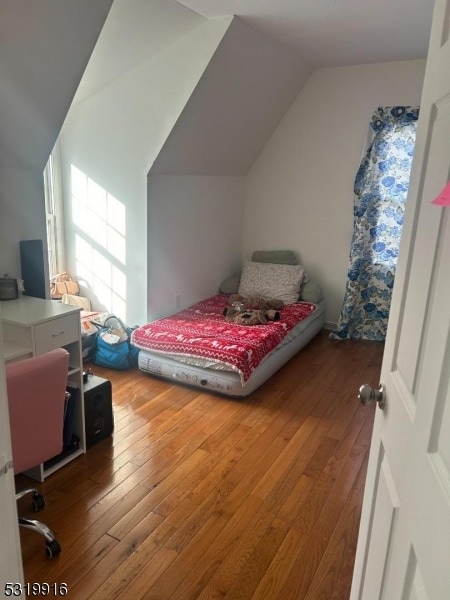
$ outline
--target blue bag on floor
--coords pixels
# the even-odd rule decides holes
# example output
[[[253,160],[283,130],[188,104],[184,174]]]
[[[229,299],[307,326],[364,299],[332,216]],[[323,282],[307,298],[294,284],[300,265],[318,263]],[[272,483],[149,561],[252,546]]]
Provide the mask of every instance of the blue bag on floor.
[[[92,322],[98,329],[96,336],[96,344],[92,362],[97,365],[118,370],[125,370],[134,368],[137,366],[139,350],[130,344],[131,334],[136,327],[126,327],[118,317],[112,315],[107,318],[103,324]]]

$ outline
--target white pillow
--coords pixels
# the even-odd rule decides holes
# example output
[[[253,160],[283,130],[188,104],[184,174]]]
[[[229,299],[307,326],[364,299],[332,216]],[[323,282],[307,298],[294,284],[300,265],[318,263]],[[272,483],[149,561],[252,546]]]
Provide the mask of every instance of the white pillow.
[[[265,297],[271,299],[278,299],[288,304],[299,301],[300,288],[304,277],[304,270],[302,265],[289,265],[246,261],[244,265],[240,281],[239,289],[238,293],[244,296],[253,295]]]

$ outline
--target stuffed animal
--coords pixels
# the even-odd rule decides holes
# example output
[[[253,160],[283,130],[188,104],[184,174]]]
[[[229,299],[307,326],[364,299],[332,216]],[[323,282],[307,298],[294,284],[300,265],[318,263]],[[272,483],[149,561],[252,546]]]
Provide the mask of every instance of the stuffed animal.
[[[270,299],[258,296],[243,296],[239,294],[231,294],[227,301],[227,306],[234,306],[236,303],[241,304],[246,308],[256,309],[263,310],[281,310],[284,306],[284,302],[280,300],[276,299]]]
[[[270,300],[263,298],[254,296],[250,297],[245,297],[238,294],[231,294],[227,302],[227,306],[224,309],[223,314],[227,321],[242,325],[252,325],[265,324],[269,321],[276,321],[280,319],[280,314],[278,309],[284,306],[283,302],[276,300]]]

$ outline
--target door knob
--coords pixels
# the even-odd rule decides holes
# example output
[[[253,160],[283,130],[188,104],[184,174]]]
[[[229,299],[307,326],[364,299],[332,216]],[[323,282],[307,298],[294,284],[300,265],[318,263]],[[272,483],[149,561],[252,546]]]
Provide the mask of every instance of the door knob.
[[[358,397],[363,405],[368,406],[374,399],[378,404],[379,407],[382,411],[385,407],[386,401],[385,385],[381,383],[378,390],[374,389],[368,384],[363,384],[359,389]]]

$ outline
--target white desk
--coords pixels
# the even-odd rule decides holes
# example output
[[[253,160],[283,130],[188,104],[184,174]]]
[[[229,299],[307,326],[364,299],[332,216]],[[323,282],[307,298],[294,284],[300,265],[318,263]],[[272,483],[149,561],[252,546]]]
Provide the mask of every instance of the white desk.
[[[79,448],[48,468],[44,464],[39,465],[28,474],[42,482],[47,476],[86,451],[82,369],[81,331],[80,320],[80,308],[62,304],[56,301],[46,300],[26,296],[22,296],[15,300],[3,301],[1,305],[1,311],[4,346],[4,358],[6,363],[41,354],[60,347],[66,348],[70,355],[68,378],[68,385],[80,389],[74,422],[74,432],[80,440]]]

